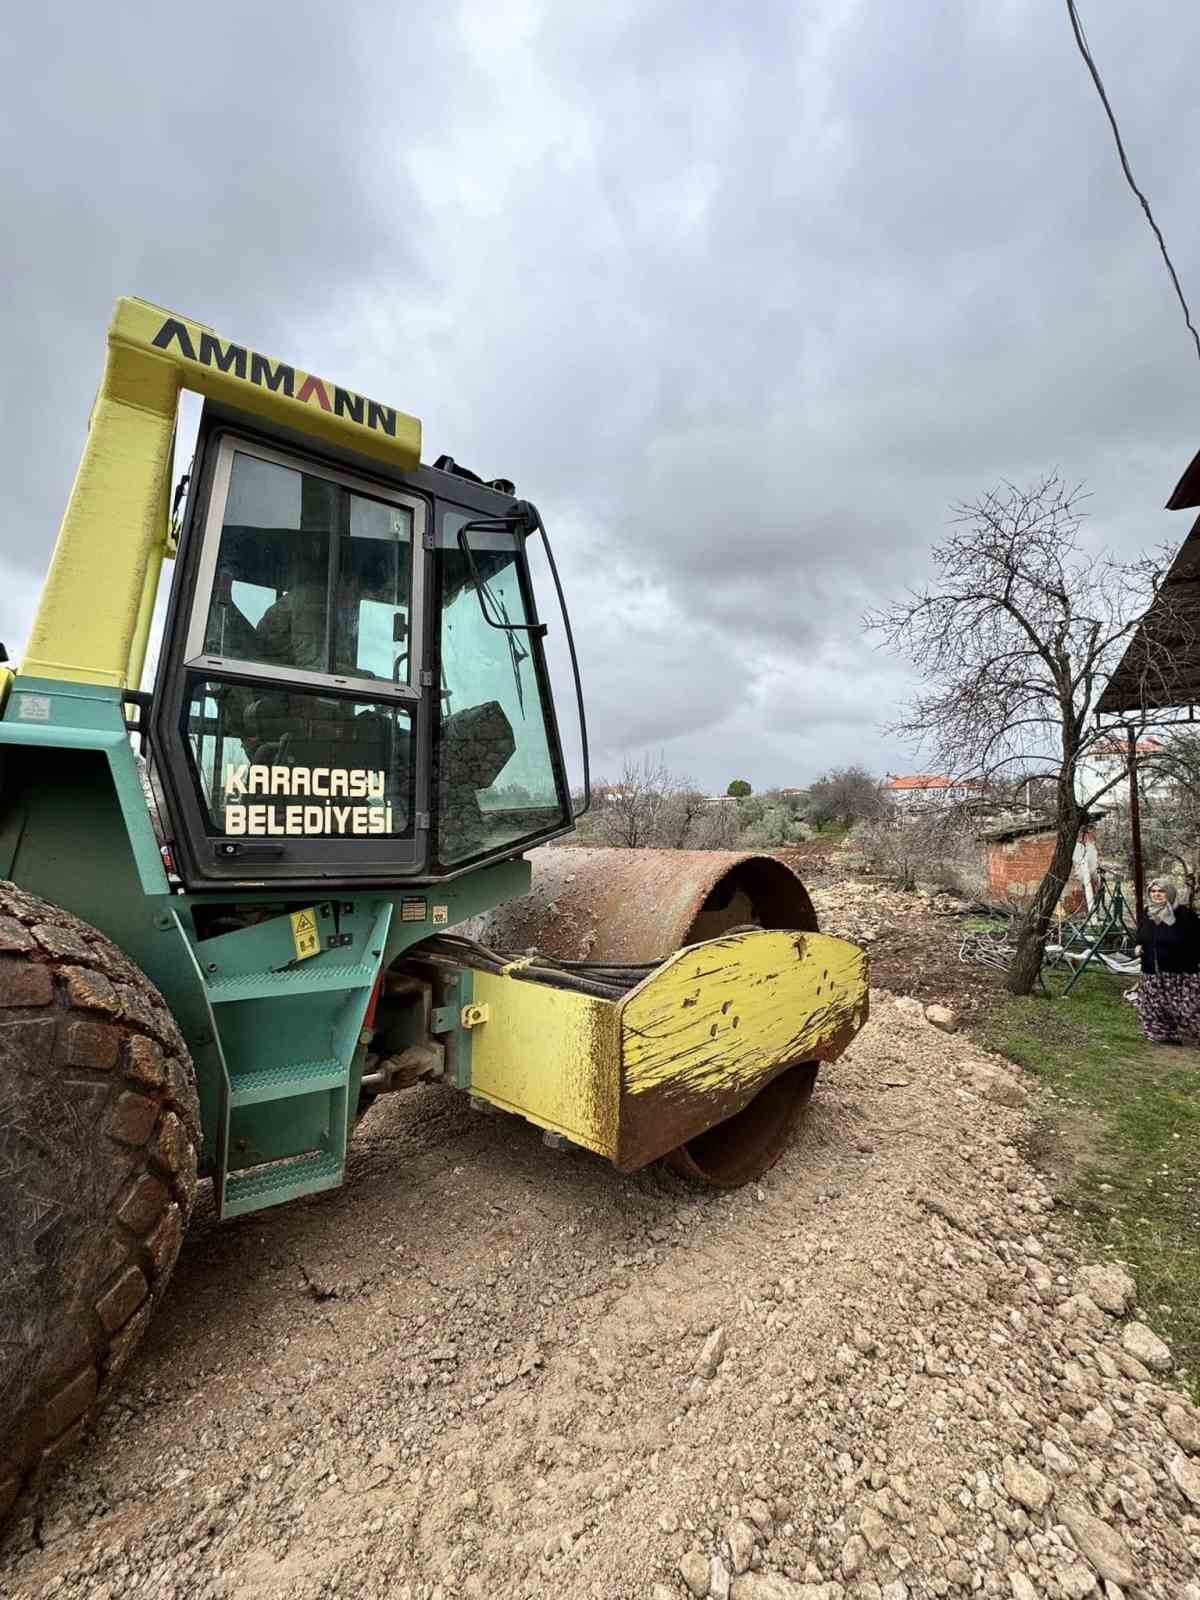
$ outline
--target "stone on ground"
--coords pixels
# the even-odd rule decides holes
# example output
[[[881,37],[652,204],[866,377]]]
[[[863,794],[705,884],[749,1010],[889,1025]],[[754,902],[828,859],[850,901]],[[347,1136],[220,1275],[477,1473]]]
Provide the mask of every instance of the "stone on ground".
[[[1075,1292],[1086,1296],[1104,1311],[1116,1316],[1124,1315],[1135,1304],[1137,1295],[1136,1284],[1132,1277],[1116,1264],[1091,1264],[1081,1267],[1075,1276]]]
[[[1068,1505],[1060,1509],[1058,1514],[1063,1525],[1069,1530],[1079,1552],[1100,1577],[1120,1585],[1132,1585],[1135,1581],[1135,1574],[1129,1550],[1119,1533],[1105,1522],[1078,1506]]]
[[[1151,1329],[1141,1322],[1134,1321],[1125,1325],[1122,1334],[1122,1345],[1126,1352],[1149,1369],[1162,1372],[1169,1371],[1174,1364],[1169,1348]]]

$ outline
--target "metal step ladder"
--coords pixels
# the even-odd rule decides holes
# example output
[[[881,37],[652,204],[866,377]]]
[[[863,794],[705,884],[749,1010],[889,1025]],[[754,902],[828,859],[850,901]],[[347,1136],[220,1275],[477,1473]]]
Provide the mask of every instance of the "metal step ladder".
[[[364,1021],[382,965],[392,910],[391,901],[344,902],[335,900],[197,943],[194,948],[223,1056],[224,1080],[214,1178],[219,1216],[230,1218],[339,1186],[343,1178]]]

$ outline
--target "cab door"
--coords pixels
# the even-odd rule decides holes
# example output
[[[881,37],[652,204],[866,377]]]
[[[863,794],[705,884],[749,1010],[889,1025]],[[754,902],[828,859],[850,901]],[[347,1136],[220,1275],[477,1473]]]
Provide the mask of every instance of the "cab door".
[[[426,498],[404,485],[368,478],[226,429],[202,435],[201,490],[183,547],[155,704],[153,754],[173,819],[178,866],[188,886],[403,879],[419,876],[427,864],[429,697],[423,692]]]

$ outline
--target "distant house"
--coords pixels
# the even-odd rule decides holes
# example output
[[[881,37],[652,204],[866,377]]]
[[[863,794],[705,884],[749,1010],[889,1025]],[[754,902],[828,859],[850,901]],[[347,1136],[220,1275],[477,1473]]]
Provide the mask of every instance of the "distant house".
[[[981,781],[958,779],[936,774],[900,775],[887,774],[881,790],[895,808],[902,813],[913,812],[938,804],[962,804],[967,801],[981,799],[987,787]]]
[[[592,787],[592,797],[594,802],[607,802],[611,803],[625,798],[630,792],[626,785],[619,784],[599,784]]]
[[[1118,736],[1099,740],[1089,747],[1077,767],[1077,795],[1083,803],[1115,779],[1119,780],[1103,798],[1110,805],[1124,799],[1127,794],[1128,743],[1126,739]],[[1136,740],[1139,790],[1143,797],[1152,798],[1164,794],[1170,786],[1154,765],[1153,758],[1162,754],[1165,747],[1161,741],[1151,736]]]

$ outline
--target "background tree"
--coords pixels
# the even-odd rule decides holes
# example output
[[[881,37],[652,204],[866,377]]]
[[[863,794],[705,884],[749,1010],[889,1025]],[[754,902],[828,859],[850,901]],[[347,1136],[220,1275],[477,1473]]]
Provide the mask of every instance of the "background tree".
[[[681,780],[674,785],[662,814],[661,823],[661,847],[677,849],[700,847],[701,842],[699,836],[707,807],[707,797],[689,780]]]
[[[597,781],[594,787],[595,804],[579,823],[578,840],[584,844],[653,849],[695,849],[766,848],[800,843],[812,834],[801,816],[797,797],[772,791],[738,800],[727,796],[711,801],[690,779],[671,772],[661,757],[625,762],[619,782]]]
[[[661,755],[655,759],[647,755],[640,762],[625,760],[619,782],[596,785],[601,798],[589,814],[581,834],[589,841],[628,848],[684,848],[699,842],[692,837],[705,812],[706,798],[691,780],[671,773]]]
[[[593,825],[600,842],[627,848],[646,847],[653,843],[661,825],[663,811],[676,782],[668,773],[661,757],[654,759],[646,754],[639,763],[627,758],[617,784],[603,783],[604,800],[595,810]]]
[[[805,820],[799,797],[783,794],[776,788],[739,801],[737,807],[739,830],[738,842],[745,847],[766,848],[799,844],[812,836],[813,830]]]
[[[1014,994],[1029,994],[1040,970],[1051,918],[1071,870],[1072,853],[1088,807],[1121,780],[1121,774],[1081,795],[1079,763],[1096,741],[1112,737],[1095,727],[1094,706],[1156,590],[1162,569],[1148,557],[1124,564],[1093,556],[1081,543],[1081,494],[1052,474],[1024,490],[1007,484],[955,509],[957,530],[932,550],[935,580],[889,608],[867,614],[866,625],[915,666],[924,685],[889,732],[930,753],[937,765],[965,777],[992,778],[1014,772],[1046,774],[1053,779],[1054,849],[1050,866],[1018,927],[1016,949],[1006,984]],[[1156,664],[1150,655],[1142,667],[1148,676]]]
[[[879,782],[858,764],[844,768],[833,769],[815,782],[809,789],[806,807],[806,817],[819,831],[828,824],[835,822],[847,827],[860,820],[876,819],[884,815],[889,806]]]
[[[732,780],[729,784],[726,792],[728,796],[738,799],[750,796],[752,792],[752,786],[748,781],[739,778]]]
[[[978,842],[979,821],[972,806],[934,800],[925,802],[914,814],[863,821],[854,829],[852,844],[872,865],[904,889],[913,890],[920,881],[969,899],[982,898],[987,893],[987,873]]]
[[[1025,812],[1033,816],[1052,813],[1055,802],[1056,786],[1054,778],[1043,771],[1018,772],[1006,776],[1008,781],[994,785],[993,797],[997,802],[1006,803],[1013,812]]]

